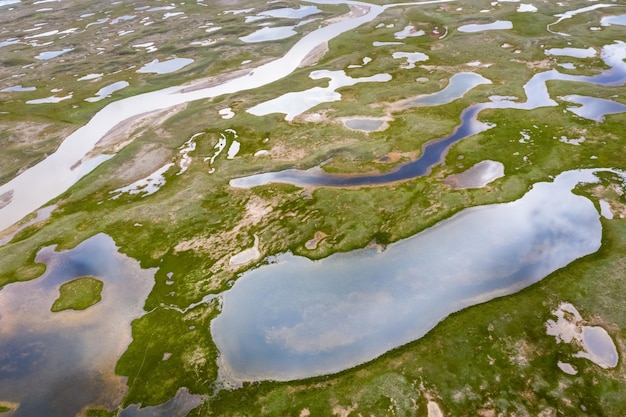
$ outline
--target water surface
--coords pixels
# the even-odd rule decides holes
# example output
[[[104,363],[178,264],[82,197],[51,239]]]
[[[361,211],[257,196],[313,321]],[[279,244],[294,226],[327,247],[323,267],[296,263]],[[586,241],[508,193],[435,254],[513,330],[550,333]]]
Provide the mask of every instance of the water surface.
[[[566,101],[580,105],[580,107],[568,107],[567,110],[581,117],[598,122],[603,122],[606,115],[622,113],[626,112],[626,104],[619,103],[614,101],[594,97],[575,95],[566,95],[568,96],[561,97]]]
[[[85,99],[85,101],[92,102],[96,102],[108,97],[113,93],[129,86],[130,84],[126,81],[120,81],[111,84],[102,88],[96,92],[95,96]]]
[[[168,60],[160,62],[159,59],[155,59],[149,63],[145,65],[136,71],[138,73],[149,73],[164,74],[173,72],[177,71],[186,66],[194,62],[194,60],[190,58],[173,58]]]
[[[601,226],[598,213],[591,201],[570,191],[579,181],[597,181],[592,170],[564,172],[551,183],[538,183],[521,199],[515,202],[469,209],[413,237],[389,246],[383,253],[368,249],[333,255],[318,262],[289,254],[280,255],[270,264],[248,272],[223,297],[223,311],[212,323],[212,334],[221,354],[220,364],[222,375],[234,382],[265,379],[288,380],[336,372],[370,360],[389,350],[422,336],[448,314],[474,304],[517,291],[576,259],[597,250],[601,242]]]
[[[34,57],[35,59],[40,60],[48,60],[59,56],[65,53],[72,51],[75,48],[67,48],[62,50],[54,51],[43,52]]]
[[[450,146],[463,139],[489,129],[494,126],[478,121],[478,114],[484,109],[507,109],[530,110],[542,107],[553,107],[559,104],[550,97],[547,85],[549,81],[556,80],[587,83],[608,86],[626,85],[626,43],[617,40],[615,43],[604,46],[602,50],[602,59],[609,68],[594,76],[579,76],[559,73],[556,69],[535,74],[524,86],[526,101],[519,102],[507,97],[490,97],[491,101],[471,105],[461,112],[461,122],[450,135],[428,142],[423,146],[421,156],[414,161],[405,164],[387,173],[370,175],[336,175],[328,174],[318,167],[305,170],[288,169],[283,171],[258,174],[230,180],[230,185],[234,187],[249,188],[275,182],[289,183],[299,186],[324,186],[328,187],[369,186],[406,180],[428,174],[433,166],[441,162]],[[445,89],[438,93],[398,102],[394,105],[402,109],[403,105],[412,104],[421,105],[420,100],[428,100],[430,105],[436,105],[446,98]],[[600,101],[591,100],[595,106],[588,107],[590,112],[596,112]],[[575,100],[577,96],[567,96]],[[569,111],[579,111],[577,107]]]
[[[386,119],[364,118],[352,118],[348,119],[343,119],[343,125],[350,129],[370,132],[376,131],[382,128],[386,121]]]
[[[604,26],[615,25],[626,26],[626,14],[621,14],[623,15],[611,16],[606,16],[601,19],[601,25]]]
[[[28,282],[9,284],[0,291],[0,384],[1,400],[21,403],[11,417],[30,417],[34,416],[61,417],[74,416],[87,405],[116,408],[126,388],[125,379],[114,374],[115,364],[131,341],[130,321],[143,314],[143,304],[154,283],[154,271],[141,269],[138,262],[121,255],[110,237],[100,234],[89,239],[72,250],[58,253],[51,247],[43,248],[37,256],[37,261],[47,264],[48,269],[42,277]],[[49,310],[59,294],[59,285],[82,276],[92,276],[104,282],[101,301],[82,312],[71,310],[53,313]]]
[[[341,94],[335,91],[339,88],[366,82],[388,82],[392,77],[388,74],[378,74],[368,77],[353,78],[349,76],[342,70],[337,71],[319,70],[310,73],[309,78],[316,80],[329,78],[328,87],[314,87],[303,91],[287,93],[274,99],[259,104],[247,110],[247,112],[257,116],[262,116],[273,113],[284,113],[286,121],[292,121],[295,117],[320,104],[337,101],[341,100]]]
[[[412,98],[400,101],[396,105],[402,109],[407,109],[413,107],[433,106],[447,104],[462,97],[472,89],[479,85],[488,84],[492,83],[490,80],[478,74],[470,72],[455,73],[451,78],[448,85],[443,89],[435,93],[422,95]]]
[[[0,209],[0,229],[4,229],[66,190],[91,170],[77,171],[70,168],[86,155],[105,134],[119,123],[140,114],[168,108],[182,103],[224,95],[257,88],[282,78],[293,72],[313,49],[345,32],[371,21],[383,12],[387,7],[352,1],[347,1],[343,3],[361,6],[367,11],[362,15],[321,27],[302,37],[283,57],[260,66],[245,75],[231,79],[220,84],[207,87],[201,84],[193,86],[177,86],[139,95],[111,103],[98,112],[88,123],[67,137],[55,152],[44,160],[20,174],[7,183],[0,186],[0,195],[13,190],[12,202]],[[317,0],[313,3],[336,3],[326,0]],[[440,3],[448,0],[438,0],[426,3]],[[90,164],[92,171],[99,164]],[[101,163],[104,159],[92,159]]]
[[[474,24],[464,25],[458,28],[458,31],[462,32],[469,33],[481,32],[491,30],[497,30],[512,29],[513,26],[511,21],[504,21],[498,20],[492,23],[484,24]]]
[[[561,56],[565,56],[577,58],[590,58],[596,56],[596,50],[591,47],[585,49],[581,48],[576,48],[569,47],[565,48],[552,48],[545,50],[545,55]]]
[[[294,26],[285,26],[281,27],[264,27],[254,32],[249,35],[238,38],[242,41],[246,43],[253,43],[278,40],[288,38],[297,34],[298,33],[294,30]]]

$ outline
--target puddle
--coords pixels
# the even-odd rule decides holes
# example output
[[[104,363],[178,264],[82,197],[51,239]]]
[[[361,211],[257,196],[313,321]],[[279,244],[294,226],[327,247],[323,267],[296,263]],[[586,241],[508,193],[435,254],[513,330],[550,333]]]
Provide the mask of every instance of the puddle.
[[[281,27],[264,27],[256,31],[249,35],[238,38],[242,41],[246,43],[254,43],[284,39],[288,38],[297,34],[298,33],[294,30],[294,26],[285,26]]]
[[[571,375],[576,375],[578,372],[574,366],[568,363],[566,363],[559,361],[558,360],[557,365],[564,373]]]
[[[370,77],[354,78],[347,75],[344,70],[338,71],[318,70],[310,73],[309,77],[315,80],[329,78],[328,87],[314,87],[310,89],[298,92],[291,92],[257,105],[247,110],[247,112],[257,116],[262,116],[273,113],[285,113],[285,121],[292,121],[295,117],[320,104],[337,101],[341,100],[341,94],[335,91],[339,88],[365,82],[386,82],[390,80],[391,76],[387,74],[378,74]]]
[[[580,347],[580,350],[571,356],[575,358],[584,358],[603,368],[613,368],[617,365],[619,358],[616,347],[611,337],[605,329],[599,326],[590,326],[584,325],[584,320],[578,311],[572,304],[564,302],[559,305],[557,309],[551,312],[558,319],[546,321],[546,333],[555,337],[556,343],[565,343]]]
[[[189,65],[195,61],[189,58],[173,58],[162,62],[156,59],[145,65],[136,71],[138,73],[148,73],[165,74],[174,72],[179,70],[188,65]]]
[[[555,56],[565,56],[577,58],[588,58],[595,57],[597,53],[595,49],[591,47],[586,49],[580,48],[573,48],[569,47],[567,48],[553,48],[545,50],[545,54]]]
[[[603,368],[612,368],[616,366],[618,362],[618,353],[615,345],[612,339],[606,330],[599,326],[582,326],[582,333],[583,351],[572,356],[585,358],[590,360]]]
[[[517,9],[517,12],[537,12],[538,10],[534,5],[530,4],[520,4]]]
[[[96,102],[108,97],[113,93],[129,86],[129,83],[126,81],[119,81],[102,88],[94,95],[96,96],[85,99],[85,101],[92,102]]]
[[[381,131],[386,129],[387,125],[387,119],[363,118],[350,118],[342,120],[344,126],[352,130],[355,130],[367,132]]]
[[[385,46],[398,45],[402,45],[405,43],[401,42],[392,42],[394,41],[388,42],[384,42],[376,41],[371,44],[375,47]]]
[[[71,99],[74,95],[71,93],[67,95],[62,97],[55,96],[45,97],[47,98],[35,99],[26,101],[26,104],[45,104],[56,103],[60,102],[64,100]]]
[[[513,26],[511,21],[504,21],[498,20],[494,22],[486,24],[476,24],[464,25],[458,28],[459,32],[469,33],[473,33],[486,31],[493,30],[499,30],[512,29]]]
[[[282,18],[299,19],[313,15],[321,12],[322,11],[316,7],[318,6],[301,6],[297,9],[293,8],[282,8],[265,11],[259,13],[258,15],[263,16],[278,18]]]
[[[227,152],[227,159],[234,159],[234,158],[238,153],[240,149],[240,142],[236,141],[233,141],[230,146]]]
[[[228,107],[218,111],[218,113],[221,117],[223,119],[230,119],[234,117],[236,115],[235,114],[230,107]]]
[[[411,69],[415,68],[415,63],[418,62],[426,61],[430,58],[426,54],[419,52],[408,53],[406,52],[396,52],[391,55],[395,59],[406,59],[406,63],[402,64],[400,68],[407,69]]]
[[[66,49],[55,51],[43,52],[34,57],[35,59],[40,60],[48,60],[54,58],[71,51],[75,49],[73,48],[66,48]]]
[[[412,25],[408,25],[401,31],[395,32],[394,35],[395,39],[402,40],[403,40],[410,37],[415,37],[424,36],[425,32],[422,30],[416,30],[416,28]]]
[[[114,195],[109,199],[116,200],[124,194],[137,195],[141,195],[142,198],[156,193],[166,182],[166,181],[163,175],[175,164],[169,163],[159,169],[146,177],[136,181],[130,185],[116,189],[109,193]]]
[[[24,87],[21,85],[15,85],[17,86],[8,87],[1,90],[0,91],[1,92],[22,92],[35,91],[37,87]]]
[[[97,79],[102,77],[105,74],[99,73],[91,73],[77,79],[77,81],[85,81]]]

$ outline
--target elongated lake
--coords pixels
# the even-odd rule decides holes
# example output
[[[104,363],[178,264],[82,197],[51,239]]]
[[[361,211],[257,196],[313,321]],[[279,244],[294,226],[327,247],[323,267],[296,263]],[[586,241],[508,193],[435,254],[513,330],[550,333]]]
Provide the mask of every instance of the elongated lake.
[[[247,272],[223,297],[223,312],[213,321],[212,334],[221,354],[221,370],[224,378],[233,382],[269,379],[288,380],[335,372],[370,360],[391,349],[421,337],[446,316],[465,307],[518,291],[582,256],[597,251],[601,240],[599,214],[589,199],[572,193],[571,189],[579,182],[596,182],[593,170],[567,171],[550,183],[538,183],[521,199],[511,203],[486,206],[469,209],[413,237],[392,245],[383,252],[367,249],[332,256],[318,262],[289,254],[278,256],[272,264]]]

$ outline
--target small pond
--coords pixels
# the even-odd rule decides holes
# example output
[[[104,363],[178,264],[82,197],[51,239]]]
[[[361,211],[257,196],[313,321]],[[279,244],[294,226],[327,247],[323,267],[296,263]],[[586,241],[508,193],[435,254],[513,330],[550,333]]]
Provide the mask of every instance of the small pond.
[[[615,25],[626,26],[626,14],[621,14],[623,15],[611,16],[606,16],[601,19],[601,25],[604,26]]]
[[[344,126],[352,130],[357,130],[361,131],[370,132],[381,130],[385,124],[387,120],[386,119],[366,118],[350,118],[348,119],[344,119],[343,122]]]
[[[249,35],[238,38],[242,41],[246,43],[254,43],[284,39],[288,38],[297,34],[298,33],[294,30],[294,26],[285,26],[281,27],[264,27],[254,32]]]
[[[458,31],[466,33],[470,33],[481,32],[491,30],[497,30],[512,29],[513,26],[511,21],[504,21],[498,20],[494,22],[486,24],[474,24],[464,25],[458,28]]]
[[[43,52],[34,57],[36,58],[34,59],[41,60],[48,60],[59,56],[65,53],[69,52],[73,50],[73,48],[67,48],[62,50],[54,51]]]
[[[85,101],[92,102],[96,102],[108,97],[114,92],[118,91],[129,86],[129,83],[126,81],[119,81],[102,88],[94,95],[96,96],[85,99]]]
[[[136,71],[138,73],[151,73],[164,74],[173,72],[177,71],[195,61],[190,58],[173,58],[168,60],[160,62],[159,59],[155,59],[141,68]]]
[[[546,55],[559,56],[564,56],[576,58],[590,58],[596,56],[597,52],[594,48],[590,47],[586,49],[580,48],[574,48],[568,47],[566,48],[551,48],[544,51]]]
[[[405,100],[400,101],[395,105],[402,109],[407,109],[413,107],[433,106],[447,104],[462,97],[473,88],[479,85],[492,83],[490,80],[478,74],[470,72],[462,72],[453,75],[450,79],[449,84],[443,89],[435,93],[422,95]]]

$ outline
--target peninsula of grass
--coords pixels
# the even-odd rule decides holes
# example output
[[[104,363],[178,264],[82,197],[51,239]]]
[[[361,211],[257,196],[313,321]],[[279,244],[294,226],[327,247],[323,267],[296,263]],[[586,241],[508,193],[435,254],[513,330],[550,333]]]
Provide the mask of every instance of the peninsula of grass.
[[[101,300],[101,294],[103,287],[103,282],[92,277],[81,277],[63,284],[59,290],[60,294],[51,307],[51,312],[59,312],[65,310],[84,310],[92,306]]]

